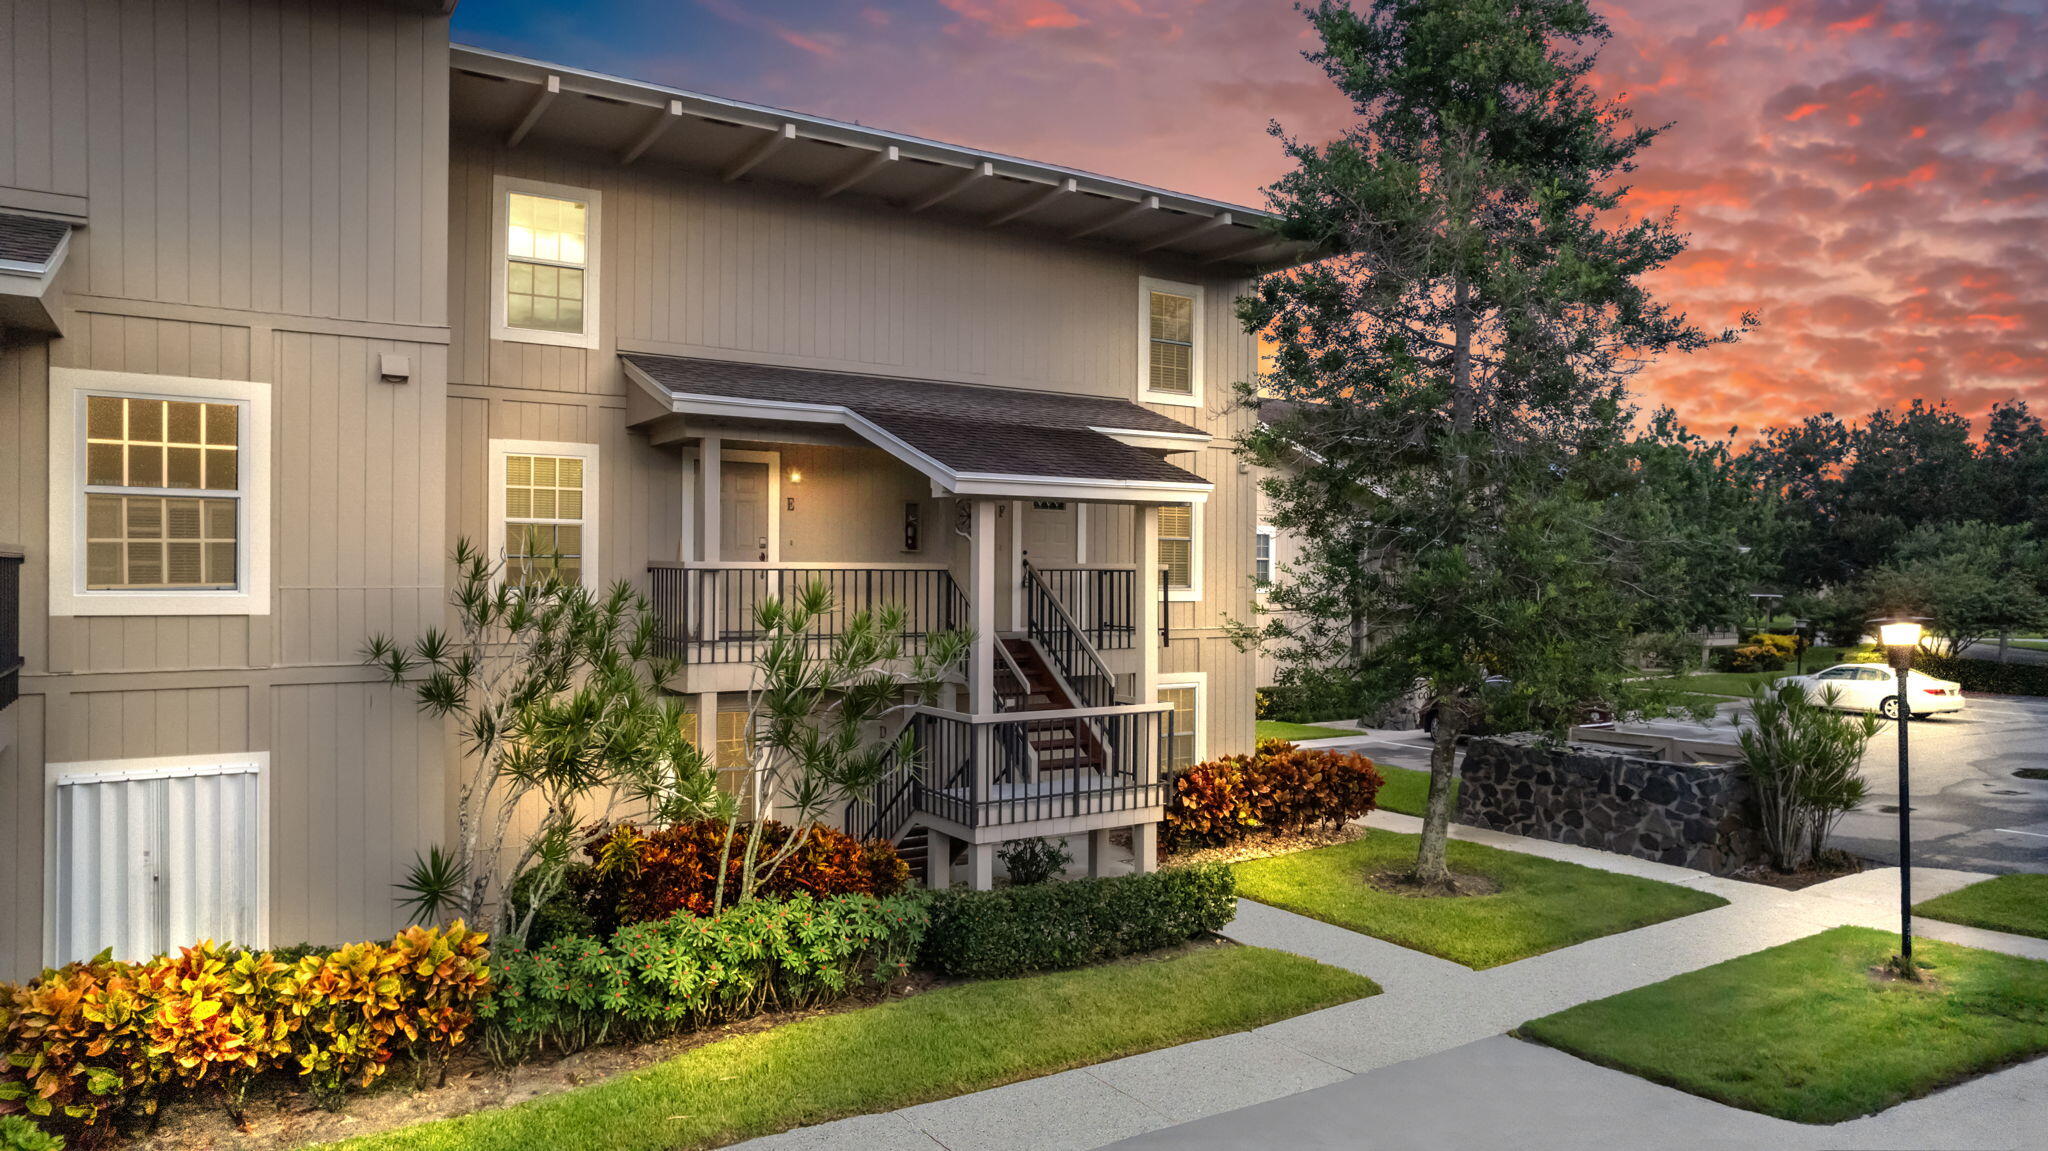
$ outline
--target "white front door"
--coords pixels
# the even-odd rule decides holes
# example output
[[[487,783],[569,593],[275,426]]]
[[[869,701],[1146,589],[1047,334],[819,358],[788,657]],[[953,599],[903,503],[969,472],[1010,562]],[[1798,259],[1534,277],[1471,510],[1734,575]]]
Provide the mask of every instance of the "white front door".
[[[1029,501],[1024,504],[1023,536],[1026,556],[1033,566],[1040,569],[1072,568],[1077,562],[1077,545],[1076,522],[1078,503],[1070,501]]]
[[[719,560],[730,563],[766,563],[771,559],[775,517],[771,503],[770,463],[731,459],[729,455],[720,465],[720,537]]]

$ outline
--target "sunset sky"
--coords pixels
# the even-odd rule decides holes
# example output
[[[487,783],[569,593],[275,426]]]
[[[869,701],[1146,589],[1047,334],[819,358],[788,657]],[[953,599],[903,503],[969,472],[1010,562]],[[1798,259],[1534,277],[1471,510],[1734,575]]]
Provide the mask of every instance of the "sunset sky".
[[[1826,409],[1849,415],[1916,396],[1944,400],[1973,415],[2015,394],[2048,411],[2048,0],[1610,0],[1599,5],[1614,30],[1597,78],[1650,122],[1676,121],[1636,172],[1632,204],[1643,213],[1677,208],[1693,248],[1658,281],[1667,297],[1710,325],[1754,308],[1765,325],[1738,347],[1672,359],[1640,378],[1645,400],[1670,403],[1701,431],[1785,421]],[[1299,56],[1309,41],[1303,19],[1279,0],[465,0],[455,15],[457,40],[574,65],[916,133],[1253,205],[1285,162],[1265,123],[1320,140],[1342,125],[1346,111],[1323,76]]]

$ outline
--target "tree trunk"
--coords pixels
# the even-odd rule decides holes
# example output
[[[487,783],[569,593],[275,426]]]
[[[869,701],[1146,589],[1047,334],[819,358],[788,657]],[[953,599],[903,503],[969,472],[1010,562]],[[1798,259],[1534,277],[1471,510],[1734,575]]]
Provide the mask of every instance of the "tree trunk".
[[[1446,856],[1458,736],[1464,725],[1462,710],[1454,705],[1447,708],[1446,701],[1439,699],[1431,755],[1430,781],[1420,844],[1414,871],[1415,881],[1426,886],[1447,883],[1450,877]]]

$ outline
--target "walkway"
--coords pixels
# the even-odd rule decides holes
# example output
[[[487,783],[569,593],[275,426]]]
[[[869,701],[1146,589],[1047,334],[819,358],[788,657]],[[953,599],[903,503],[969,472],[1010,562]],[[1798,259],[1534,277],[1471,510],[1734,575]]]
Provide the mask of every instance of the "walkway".
[[[1131,1147],[1445,1148],[1650,1147],[2048,1147],[2048,1060],[2038,1060],[1837,1128],[1802,1126],[1726,1107],[1504,1036],[1523,1021],[1843,924],[1890,927],[1896,923],[1896,870],[1871,871],[1793,893],[1597,851],[1458,827],[1458,838],[1712,891],[1730,905],[1481,972],[1247,900],[1227,934],[1243,943],[1286,950],[1369,975],[1385,993],[1259,1028],[910,1108],[783,1133],[746,1145],[760,1149],[829,1148],[856,1151],[1094,1148],[1128,1140]],[[2048,942],[1923,921],[1925,935],[2048,960]],[[1916,897],[1930,897],[1981,878],[1971,873],[1915,869]],[[1377,811],[1369,826],[1413,832],[1420,820]]]

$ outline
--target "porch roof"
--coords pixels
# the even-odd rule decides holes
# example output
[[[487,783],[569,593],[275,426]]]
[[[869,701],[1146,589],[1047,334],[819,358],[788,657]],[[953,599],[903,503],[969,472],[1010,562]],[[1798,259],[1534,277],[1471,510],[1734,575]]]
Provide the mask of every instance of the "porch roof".
[[[45,217],[0,211],[0,329],[15,328],[52,333],[58,332],[56,299],[52,288],[66,256],[73,227],[70,222]]]
[[[1214,485],[1160,457],[1159,450],[1194,450],[1210,441],[1205,433],[1132,402],[1111,398],[628,352],[622,355],[629,376],[655,395],[666,411],[686,415],[842,425],[928,475],[937,487],[951,494],[1199,503]]]

